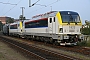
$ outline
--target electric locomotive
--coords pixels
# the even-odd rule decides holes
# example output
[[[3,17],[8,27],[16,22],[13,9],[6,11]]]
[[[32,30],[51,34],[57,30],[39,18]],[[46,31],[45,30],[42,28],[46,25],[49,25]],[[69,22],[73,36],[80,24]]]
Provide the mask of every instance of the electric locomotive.
[[[80,31],[81,27],[82,29],[82,24],[79,14],[77,12],[69,11],[50,11],[52,12],[47,12],[47,13],[34,16],[33,16],[31,20],[25,21],[23,23],[23,29],[24,27],[23,31],[23,35],[27,37],[28,38],[33,38],[47,42],[58,44],[63,45],[77,45],[77,42],[83,40],[83,36]]]

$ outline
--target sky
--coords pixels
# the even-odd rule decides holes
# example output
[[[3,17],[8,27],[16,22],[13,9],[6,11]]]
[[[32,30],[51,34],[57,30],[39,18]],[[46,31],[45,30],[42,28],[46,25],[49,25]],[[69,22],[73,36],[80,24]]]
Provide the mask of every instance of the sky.
[[[83,24],[85,23],[85,19],[86,20],[90,21],[90,0],[38,0],[40,1],[36,0],[31,0],[31,4],[30,5],[31,5],[36,2],[37,2],[34,6],[30,7],[29,8],[29,0],[0,0],[0,16],[6,16],[11,17],[17,19],[19,19],[19,17],[22,13],[22,11],[21,7],[25,7],[25,9],[23,9],[24,16],[28,19],[30,19],[34,16],[39,14],[43,14],[52,10],[53,11],[74,11],[79,13],[81,19]]]

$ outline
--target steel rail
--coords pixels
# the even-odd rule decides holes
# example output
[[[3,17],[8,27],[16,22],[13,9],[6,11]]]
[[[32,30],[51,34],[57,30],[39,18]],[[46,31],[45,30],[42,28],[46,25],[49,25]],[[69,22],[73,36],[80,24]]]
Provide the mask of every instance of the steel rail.
[[[45,57],[48,53],[48,55],[53,55],[49,57],[51,57],[52,57],[52,60],[54,56],[55,57],[58,59],[67,60],[67,59],[70,60],[81,60],[81,59],[70,56],[63,54],[59,53],[46,49],[39,47],[35,45],[27,44],[22,42],[22,43],[18,41],[12,40],[8,38],[2,37],[4,41],[7,41],[11,44],[27,52],[28,53],[38,57],[40,59],[45,60],[49,60],[49,58],[48,57],[50,56]],[[40,51],[40,54],[42,52],[45,56],[43,58],[41,55],[34,52],[34,53],[30,51],[29,52],[30,48],[36,50]],[[45,52],[46,54],[46,55],[44,54]],[[1,37],[1,36],[0,35],[0,37]],[[29,49],[28,50],[28,48],[29,48]]]

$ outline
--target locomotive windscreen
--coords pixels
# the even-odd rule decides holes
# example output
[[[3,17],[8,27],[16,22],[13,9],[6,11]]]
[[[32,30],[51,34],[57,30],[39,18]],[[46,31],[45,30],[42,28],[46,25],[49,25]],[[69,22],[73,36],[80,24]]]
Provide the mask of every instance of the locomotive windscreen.
[[[69,23],[67,22],[72,23],[77,23],[81,22],[80,19],[79,15],[77,14],[79,13],[74,12],[72,12],[68,11],[70,12],[66,11],[64,12],[59,12],[61,13],[62,23]]]
[[[79,23],[80,21],[80,19],[78,15],[62,15],[62,22],[65,23],[69,22],[74,23],[75,22]]]

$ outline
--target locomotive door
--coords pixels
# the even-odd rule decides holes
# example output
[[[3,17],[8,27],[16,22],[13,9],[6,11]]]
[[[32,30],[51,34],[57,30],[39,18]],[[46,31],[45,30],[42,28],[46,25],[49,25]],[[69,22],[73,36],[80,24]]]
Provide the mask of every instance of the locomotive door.
[[[54,33],[52,34],[56,33],[56,29],[55,25],[56,27],[55,17],[49,17],[48,20],[48,29],[49,33]]]

